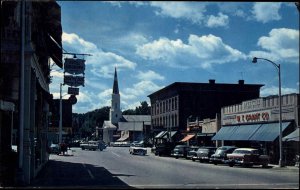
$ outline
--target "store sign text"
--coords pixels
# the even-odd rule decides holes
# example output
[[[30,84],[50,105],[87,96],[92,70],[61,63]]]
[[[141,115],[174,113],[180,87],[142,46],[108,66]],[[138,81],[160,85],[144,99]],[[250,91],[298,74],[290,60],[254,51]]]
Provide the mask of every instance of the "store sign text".
[[[240,114],[236,116],[236,119],[238,123],[250,122],[267,121],[270,119],[270,113],[268,112],[258,112],[254,113]]]

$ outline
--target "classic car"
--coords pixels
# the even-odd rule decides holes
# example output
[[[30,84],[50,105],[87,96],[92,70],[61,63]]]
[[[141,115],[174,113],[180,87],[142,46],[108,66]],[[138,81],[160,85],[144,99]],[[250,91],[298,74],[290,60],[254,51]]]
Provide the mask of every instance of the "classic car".
[[[156,145],[155,149],[153,149],[155,155],[158,156],[170,156],[171,152],[175,147],[175,144],[170,142],[164,142],[166,143],[161,143]]]
[[[196,156],[192,157],[192,159],[193,161],[198,160],[201,162],[209,162],[209,160],[212,154],[214,154],[217,148],[216,147],[212,147],[206,146],[208,147],[200,147],[196,152]]]
[[[98,150],[98,141],[90,141],[86,142],[82,142],[80,145],[80,148],[83,150],[87,149],[88,150],[94,150],[94,152],[97,148]]]
[[[175,147],[171,152],[171,156],[176,158],[177,160],[179,157],[183,157],[186,158],[187,154],[187,153],[189,150],[189,146],[185,145],[176,145]]]
[[[58,144],[51,144],[50,147],[50,153],[53,154],[59,154],[60,152],[60,148]]]
[[[228,158],[227,159],[227,154],[233,153],[232,152],[236,149],[238,148],[234,146],[222,146],[218,148],[217,148],[216,152],[212,155],[211,154],[210,161],[211,162],[216,165],[220,163],[225,163]]]
[[[227,154],[228,159],[227,162],[230,167],[232,167],[235,165],[249,166],[250,167],[254,165],[262,165],[262,167],[267,167],[269,162],[269,156],[267,155],[260,154],[260,152],[258,149],[252,148],[236,148],[231,154]]]
[[[188,159],[192,159],[195,155],[196,157],[196,152],[199,148],[199,146],[191,146],[188,152],[187,153],[186,159],[187,158]]]
[[[142,142],[138,143],[135,142],[134,144],[133,142],[129,148],[129,153],[135,155],[146,155],[147,153],[147,149],[145,148],[144,147]]]

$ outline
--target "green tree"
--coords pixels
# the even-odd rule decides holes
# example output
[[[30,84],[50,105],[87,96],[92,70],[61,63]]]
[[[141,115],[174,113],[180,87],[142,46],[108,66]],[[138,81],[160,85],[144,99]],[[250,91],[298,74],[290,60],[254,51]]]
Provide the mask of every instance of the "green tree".
[[[149,106],[148,105],[147,101],[143,101],[139,103],[141,103],[141,106],[137,107],[136,107],[135,111],[137,116],[138,115],[150,115],[151,112],[149,111],[151,110]]]
[[[121,113],[124,115],[136,115],[136,111],[132,109],[129,109],[124,111]]]

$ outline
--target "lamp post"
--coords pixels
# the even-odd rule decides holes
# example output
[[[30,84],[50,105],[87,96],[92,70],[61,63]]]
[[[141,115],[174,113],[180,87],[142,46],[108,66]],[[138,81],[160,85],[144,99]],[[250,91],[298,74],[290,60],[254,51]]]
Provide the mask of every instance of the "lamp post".
[[[61,83],[60,84],[60,94],[59,109],[59,117],[60,115],[59,120],[59,144],[63,143],[62,142],[62,97],[66,95],[67,95],[69,94],[62,95],[62,85],[65,85]]]
[[[253,63],[257,63],[257,60],[260,59],[267,61],[271,63],[278,69],[279,83],[279,157],[279,167],[280,167],[284,166],[282,164],[282,111],[281,94],[281,77],[280,64],[277,64],[270,60],[269,59],[261,58],[254,57],[252,61]]]
[[[59,116],[60,114],[59,123],[59,144],[61,144],[62,140],[62,85],[64,84],[60,83],[60,100],[59,104],[60,102],[59,109]]]

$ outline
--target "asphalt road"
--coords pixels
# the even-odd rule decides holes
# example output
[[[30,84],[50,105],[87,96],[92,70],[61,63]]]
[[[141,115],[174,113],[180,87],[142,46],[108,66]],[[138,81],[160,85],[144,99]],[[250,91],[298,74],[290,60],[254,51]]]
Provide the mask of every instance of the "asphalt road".
[[[262,168],[260,166],[249,168],[245,168],[237,166],[233,167],[229,167],[226,165],[216,165],[205,163],[194,162],[190,160],[154,156],[149,149],[147,156],[133,155],[129,154],[128,147],[109,147],[103,151],[94,151],[82,150],[78,148],[73,148],[72,156],[63,156],[51,155],[50,160],[47,165],[40,173],[30,187],[63,188],[61,187],[78,188],[170,188],[175,189],[190,188],[217,189],[215,188],[230,189],[263,189],[278,188],[299,189],[299,168],[280,168],[276,167]]]

